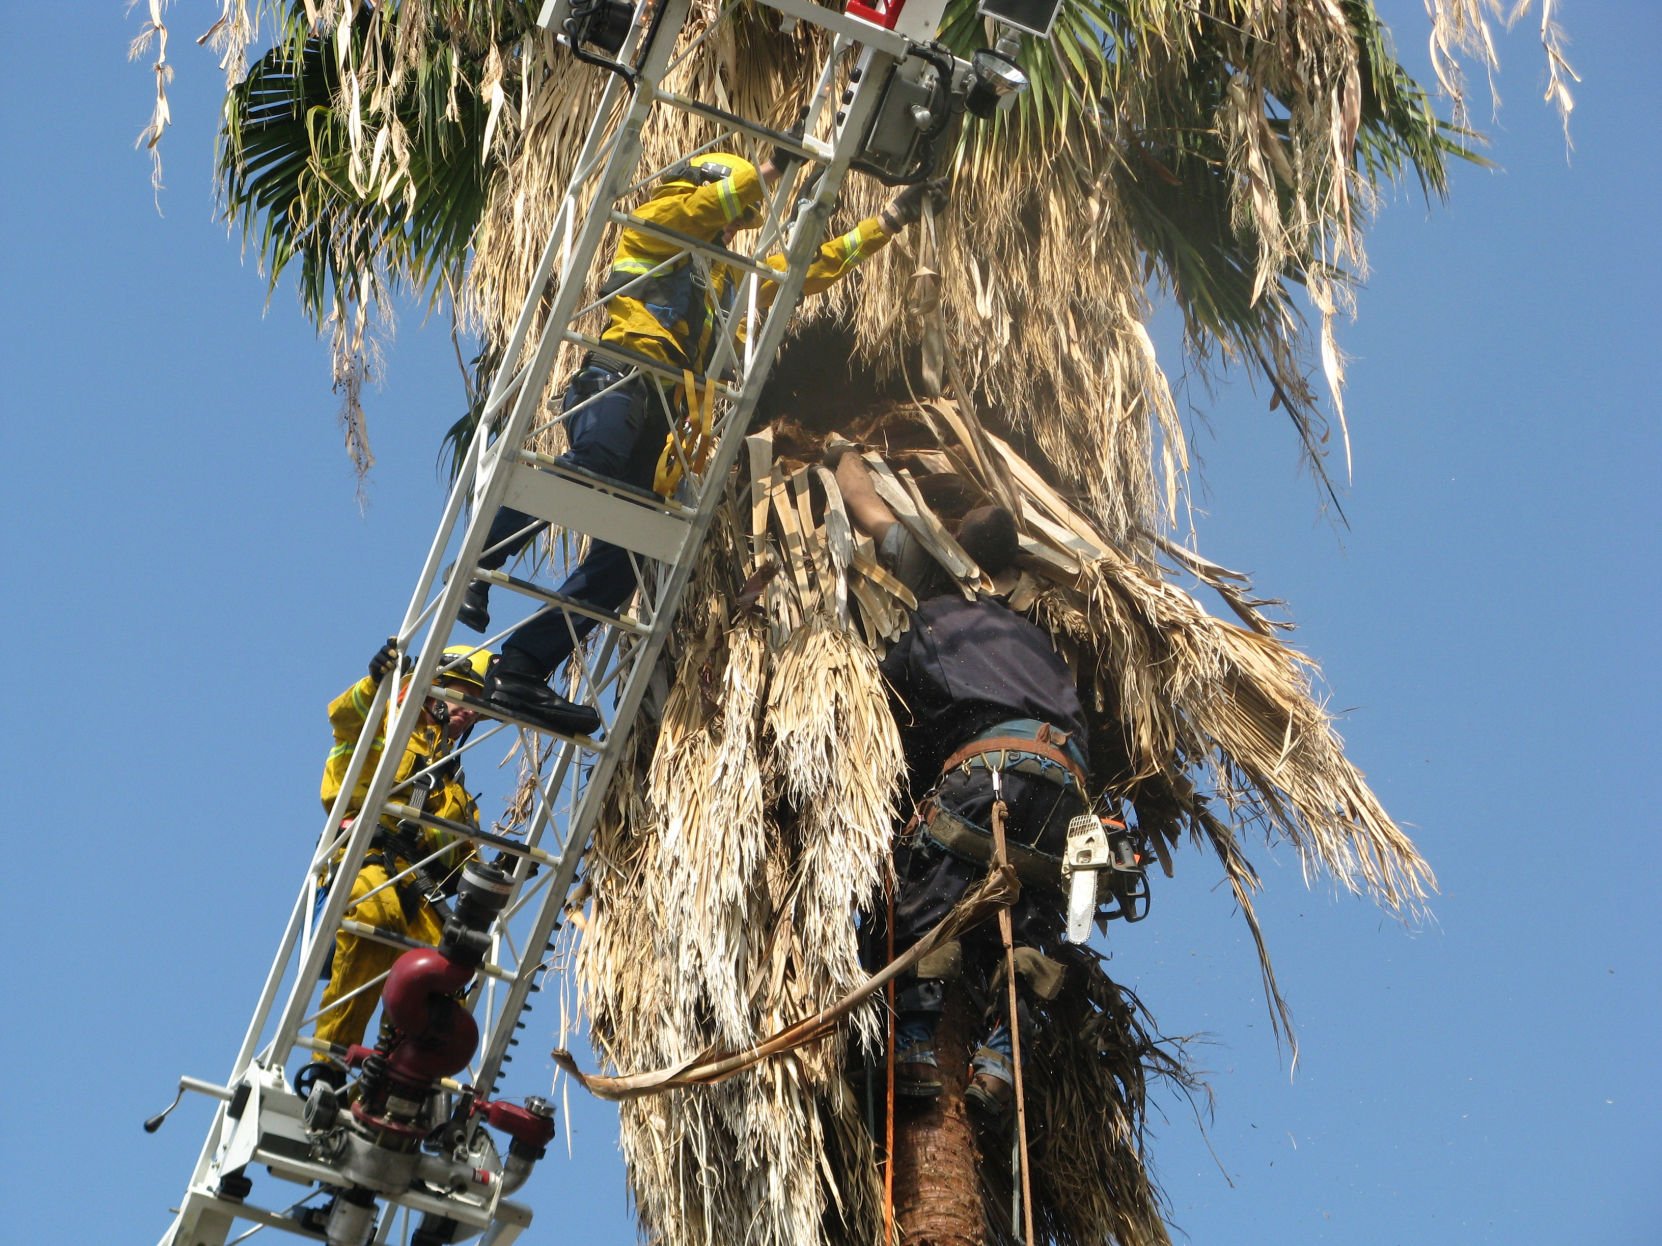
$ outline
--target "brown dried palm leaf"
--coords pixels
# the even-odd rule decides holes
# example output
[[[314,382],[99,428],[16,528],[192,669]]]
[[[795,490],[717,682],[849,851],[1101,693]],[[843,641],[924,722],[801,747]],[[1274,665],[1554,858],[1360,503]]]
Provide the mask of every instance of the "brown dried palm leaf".
[[[868,910],[889,867],[896,790],[904,768],[899,738],[873,652],[851,632],[821,615],[794,632],[775,660],[765,715],[769,740],[768,769],[777,793],[795,818],[799,882],[793,897],[793,924],[815,942],[815,973],[798,981],[803,998],[815,1012],[863,978],[852,919],[855,910]],[[875,1039],[875,1020],[869,1008],[857,1014],[862,1038]]]
[[[853,913],[872,896],[885,867],[900,749],[871,653],[832,629],[807,626],[772,653],[764,623],[753,616],[728,625],[732,568],[741,565],[735,517],[724,517],[706,547],[673,643],[675,679],[656,730],[617,773],[591,853],[591,907],[577,961],[595,1047],[604,1064],[629,1072],[679,1062],[715,1048],[741,1048],[829,1004],[864,978],[854,944]],[[838,1036],[696,1091],[673,1091],[622,1105],[621,1142],[643,1227],[668,1246],[729,1239],[734,1225],[755,1243],[873,1240],[880,1220],[875,1163],[840,1073],[844,1042]]]

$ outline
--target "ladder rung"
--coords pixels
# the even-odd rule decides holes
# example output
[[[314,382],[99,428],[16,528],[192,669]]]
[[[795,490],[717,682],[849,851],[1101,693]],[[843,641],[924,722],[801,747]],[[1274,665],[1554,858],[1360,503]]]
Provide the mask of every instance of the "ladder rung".
[[[608,494],[635,502],[664,514],[690,520],[697,515],[697,508],[685,505],[671,498],[666,498],[652,490],[637,487],[567,462],[558,457],[524,449],[518,456],[520,462],[527,463]]]
[[[682,370],[639,352],[569,330],[563,334],[563,340],[583,348],[590,354],[627,368],[635,368],[658,377],[667,384],[678,387],[684,382]],[[737,399],[740,391],[726,382],[717,382],[717,394],[729,400]],[[702,384],[710,379],[695,372],[695,379]]]
[[[675,92],[660,90],[656,97],[656,102],[718,122],[770,144],[783,147],[810,161],[823,161],[830,158],[831,150],[827,144],[783,132],[717,107]]]
[[[448,833],[458,838],[500,849],[513,855],[529,857],[538,862],[550,866],[558,864],[558,859],[541,849],[529,846],[521,841],[476,828],[471,825],[437,817],[417,808],[389,800],[384,807],[386,814],[400,820],[415,822],[427,828]],[[444,699],[459,702],[494,716],[494,708],[476,699],[451,695]],[[567,737],[582,741],[582,737]]]
[[[612,221],[671,242],[687,250],[701,253],[723,264],[748,271],[766,278],[776,279],[783,275],[780,270],[716,243],[696,237],[615,209],[609,214]]]
[[[584,601],[545,589],[529,581],[511,576],[504,572],[479,569],[473,574],[476,580],[503,587],[557,607],[567,613],[579,615],[638,636],[648,635],[651,627],[632,615],[610,612]]]
[[[358,937],[389,946],[399,947],[409,950],[431,949],[435,946],[409,936],[401,935],[370,925],[350,919],[342,919],[341,928]],[[512,981],[515,974],[491,962],[483,962],[474,970],[479,973],[506,981]]]
[[[679,514],[666,513],[654,495],[655,506],[594,486],[563,469],[557,472],[523,464],[512,467],[503,498],[504,504],[570,531],[583,533],[661,562],[672,563],[679,557],[691,524]]]

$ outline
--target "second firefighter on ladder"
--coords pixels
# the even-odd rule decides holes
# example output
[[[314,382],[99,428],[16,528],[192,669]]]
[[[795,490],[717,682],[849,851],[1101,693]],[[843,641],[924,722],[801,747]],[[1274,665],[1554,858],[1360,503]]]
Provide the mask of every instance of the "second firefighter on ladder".
[[[689,370],[702,385],[715,357],[722,327],[742,282],[729,266],[686,254],[678,244],[640,228],[624,227],[606,289],[620,291],[610,298],[602,342],[648,358],[676,371]],[[570,446],[560,463],[644,490],[653,488],[679,413],[664,408],[659,385],[643,373],[624,383],[626,367],[591,355],[569,383],[562,410],[580,409],[567,421]],[[547,681],[595,624],[594,618],[548,608],[506,636],[485,681],[485,700],[504,714],[568,734],[590,734],[601,725],[597,710],[555,693]],[[758,167],[736,154],[709,153],[670,170],[635,217],[684,234],[728,243],[738,231],[757,225],[764,192],[788,171],[794,157],[779,151]],[[802,293],[819,293],[847,274],[920,216],[924,203],[944,204],[944,187],[933,183],[906,188],[877,215],[823,244],[807,273]],[[555,592],[609,612],[621,608],[635,590],[636,580],[627,549],[599,540]],[[520,552],[544,525],[530,515],[504,506],[494,518],[479,566],[494,571]],[[489,627],[488,585],[473,581],[457,617],[462,624],[482,633]],[[763,281],[757,299],[765,308],[777,292],[777,282]],[[783,275],[787,260],[776,254],[767,263]]]
[[[422,880],[411,876],[394,882],[396,876],[434,853],[444,854],[421,871],[432,888],[451,889],[472,849],[441,830],[401,827],[389,817],[378,827],[368,855],[351,883],[351,898],[343,916],[390,935],[436,946],[444,923]],[[438,818],[476,827],[479,814],[456,763],[442,760],[464,741],[474,722],[474,712],[429,697],[395,777],[419,795],[398,794],[405,803],[420,805]],[[368,985],[387,972],[404,951],[344,929],[338,931],[315,1034],[339,1055],[362,1039],[382,992]],[[333,805],[380,680],[394,675],[400,658],[390,642],[372,657],[367,674],[330,703],[329,718],[335,741],[326,761],[320,793],[326,809]],[[491,653],[466,644],[448,647],[438,683],[478,696]],[[383,742],[377,733],[372,757],[347,805],[349,815],[356,813]],[[331,1081],[344,1080],[344,1069],[326,1052],[315,1056]],[[401,699],[409,690],[401,685],[396,695]]]

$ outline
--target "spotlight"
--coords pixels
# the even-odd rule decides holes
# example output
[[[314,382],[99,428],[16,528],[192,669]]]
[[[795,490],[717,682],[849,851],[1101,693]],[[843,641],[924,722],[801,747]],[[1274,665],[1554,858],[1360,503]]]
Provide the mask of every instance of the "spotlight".
[[[985,119],[1013,104],[1017,95],[1029,88],[1029,80],[1013,59],[1013,47],[1006,51],[1006,40],[1001,39],[999,49],[981,49],[972,57],[969,88],[965,98],[965,108],[974,116]]]

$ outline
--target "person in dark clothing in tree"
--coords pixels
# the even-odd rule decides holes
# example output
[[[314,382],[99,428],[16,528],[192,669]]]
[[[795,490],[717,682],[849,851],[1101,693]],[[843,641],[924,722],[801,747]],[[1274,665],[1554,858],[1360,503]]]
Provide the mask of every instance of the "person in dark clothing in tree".
[[[877,541],[879,557],[919,598],[909,628],[881,662],[902,736],[914,813],[896,844],[895,950],[902,953],[935,926],[985,873],[992,858],[992,809],[1000,791],[1007,807],[1006,839],[1025,887],[1010,913],[1023,987],[1047,999],[1060,987],[1060,968],[1042,955],[1061,937],[1060,863],[1070,820],[1087,811],[1087,727],[1072,672],[1043,630],[993,596],[965,599],[876,493],[865,463],[843,443],[828,451],[845,504],[855,523]],[[983,924],[956,944],[932,952],[902,984],[897,997],[897,1092],[914,1097],[935,1097],[942,1089],[934,1037],[948,984],[961,976],[986,992],[1004,962],[997,932]],[[1002,1019],[994,1024],[973,1057],[970,1103],[990,1116],[1007,1113],[1014,1092],[1010,1030]],[[1010,570],[1019,549],[1014,518],[1002,508],[984,507],[967,514],[956,535],[961,546],[996,582]]]

